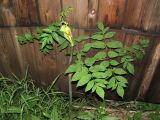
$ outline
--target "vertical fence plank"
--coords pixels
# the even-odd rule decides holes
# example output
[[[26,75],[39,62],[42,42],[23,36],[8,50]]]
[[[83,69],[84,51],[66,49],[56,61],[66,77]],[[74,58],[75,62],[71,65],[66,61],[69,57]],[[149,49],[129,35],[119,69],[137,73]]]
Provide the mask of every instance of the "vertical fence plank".
[[[37,65],[37,60],[36,62],[37,58],[36,53],[39,49],[36,51],[35,46],[36,43],[31,43],[33,44],[28,44],[22,45],[18,44],[20,48],[20,53],[22,56],[22,58],[25,70],[26,70],[27,66],[29,67],[29,71],[28,71],[32,78],[34,80],[38,83],[40,83],[39,78],[38,70]],[[24,28],[19,28],[15,29],[17,30],[17,35],[24,35],[26,32],[31,33],[31,28],[23,27]]]
[[[69,18],[69,20],[70,24],[76,27],[81,28],[87,28],[88,11],[88,1],[86,0],[63,0],[62,5],[63,3],[63,8],[65,8],[69,6],[73,7],[74,8],[74,12],[72,14]],[[73,17],[74,16],[76,17]]]
[[[124,12],[125,8],[126,0],[100,0],[99,3],[99,13],[98,20],[103,22],[104,24],[108,26],[108,25],[111,26],[121,26],[121,25],[123,21],[124,14],[125,10]]]
[[[16,20],[15,13],[13,13],[12,9],[11,9],[9,1],[5,0],[4,0],[0,2],[0,26],[15,26],[16,24]]]
[[[38,0],[38,7],[40,19],[42,25],[48,25],[50,23],[57,21],[59,14],[61,10],[61,5],[60,0]]]
[[[97,0],[89,0],[88,5],[88,28],[95,28],[97,23],[98,11],[98,7],[99,1]]]
[[[4,62],[3,67],[5,70],[6,72],[7,70],[7,76],[10,76],[11,78],[12,74],[16,74],[19,77],[21,74],[21,67],[19,63],[19,59],[18,61],[16,50],[13,42],[15,41],[12,38],[12,34],[10,29],[4,29],[2,30],[1,31],[0,35],[1,49],[2,47],[1,53],[2,57],[1,55],[1,61],[3,61]]]
[[[156,43],[154,49],[153,47],[152,53],[149,54],[151,54],[150,57],[149,62],[145,70],[142,83],[141,84],[140,91],[139,89],[139,94],[138,98],[141,99],[145,98],[146,95],[148,91],[152,81],[155,74],[156,69],[158,65],[160,58],[160,53],[159,55],[160,47],[160,42],[158,40],[154,43]]]
[[[18,25],[18,26],[22,25],[24,26],[37,25],[39,24],[39,20],[38,16],[36,0],[12,0],[14,1],[7,0],[3,0],[1,3],[0,8],[1,18],[3,22],[1,23],[0,24],[2,26],[14,26]]]
[[[160,86],[159,88],[160,82],[160,60],[159,58],[159,62],[156,68],[156,70],[152,79],[151,85],[150,86],[145,97],[145,101],[152,102],[160,103],[160,93],[159,95],[160,91]]]
[[[127,4],[127,7],[123,23],[123,26],[128,28],[137,29],[145,30],[146,31],[159,32],[160,28],[159,30],[160,23],[159,20],[160,22],[160,6],[159,8],[160,4],[160,1],[158,0],[129,0]]]
[[[129,100],[136,99],[138,99],[135,97],[137,97],[140,86],[143,79],[144,72],[146,68],[146,64],[148,64],[149,55],[152,49],[152,44],[147,48],[146,47],[145,53],[146,51],[145,57],[144,55],[143,59],[137,60],[138,61],[134,62],[135,68],[135,72],[134,76],[131,76],[131,74],[128,78],[129,82],[128,86],[126,90],[127,91],[125,97],[125,99]],[[138,35],[134,35],[133,37],[132,35],[132,40],[131,44],[133,44],[143,39],[148,39],[152,42],[151,37],[149,36]],[[130,41],[130,38],[127,40]]]
[[[67,21],[69,24],[70,25],[76,27],[78,26],[78,24],[76,20],[76,16],[77,8],[76,10],[77,6],[76,8],[77,4],[77,0],[62,0],[62,6],[63,8],[61,9],[64,9],[68,7],[72,7],[73,8],[73,12],[67,17]]]

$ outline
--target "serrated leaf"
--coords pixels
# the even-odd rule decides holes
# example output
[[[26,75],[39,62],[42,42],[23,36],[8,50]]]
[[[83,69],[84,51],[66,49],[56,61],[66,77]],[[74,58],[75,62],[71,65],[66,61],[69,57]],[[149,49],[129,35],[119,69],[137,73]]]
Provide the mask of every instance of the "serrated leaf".
[[[104,79],[95,79],[94,81],[97,83],[101,83],[107,85],[105,84],[109,84],[107,83],[109,82]]]
[[[44,38],[41,45],[41,49],[43,49],[47,44],[47,38]]]
[[[46,46],[42,49],[40,50],[45,54],[49,54],[49,50]]]
[[[104,33],[102,34],[104,34],[109,31],[109,27],[105,27],[107,28],[104,28],[102,32]]]
[[[97,87],[97,85],[95,83],[94,85],[91,92],[93,93],[93,91],[94,93]]]
[[[96,78],[106,78],[108,76],[104,73],[106,72],[96,72],[92,73],[92,76]]]
[[[100,65],[105,67],[106,69],[109,65],[109,61],[102,61],[100,64]]]
[[[96,61],[96,59],[94,58],[89,58],[85,59],[85,64],[88,66],[92,66]]]
[[[68,47],[69,43],[66,41],[64,42],[59,46],[60,50],[61,51]]]
[[[107,54],[106,56],[106,52],[101,51],[97,53],[96,54],[94,57],[96,60],[100,60],[106,58]]]
[[[103,40],[104,38],[105,37],[101,34],[96,34],[91,37],[91,38],[95,40]]]
[[[112,76],[112,70],[111,69],[107,69],[105,73],[107,77],[108,78]]]
[[[29,33],[25,33],[25,37],[27,41],[32,42],[33,42],[32,37]]]
[[[105,93],[103,88],[98,86],[96,88],[96,94],[103,99],[104,99],[104,97]]]
[[[62,44],[59,39],[59,37],[57,33],[54,32],[51,34],[53,38],[58,44]]]
[[[102,32],[104,30],[104,26],[102,22],[98,22],[97,26]]]
[[[105,34],[105,38],[112,38],[115,34],[115,32],[109,32]]]
[[[127,79],[125,77],[121,76],[115,76],[118,81],[124,83],[128,83]]]
[[[89,81],[85,89],[85,93],[86,92],[92,89],[94,85],[94,80],[90,80],[92,81]]]
[[[120,75],[127,74],[125,70],[121,68],[114,68],[113,71],[114,73]]]
[[[129,61],[125,61],[123,64],[123,68],[125,68],[126,69],[128,62]]]
[[[123,45],[120,41],[116,41],[114,40],[110,42],[109,42],[106,44],[108,48],[122,48],[123,46]]]
[[[107,46],[106,45],[104,42],[100,41],[95,41],[97,42],[92,43],[92,48],[103,49]]]
[[[114,50],[116,51],[116,52],[122,55],[126,54],[127,50],[124,49],[126,48],[119,48]]]
[[[46,45],[46,48],[50,50],[54,49],[53,48],[53,46],[51,45]]]
[[[124,88],[120,86],[118,86],[116,90],[118,95],[123,98],[124,94]]]
[[[107,89],[113,88],[115,86],[116,82],[116,78],[114,77],[112,77],[109,81],[107,87]]]
[[[75,39],[77,42],[81,42],[81,41],[89,39],[89,36],[86,36],[82,35]]]
[[[52,30],[48,29],[50,28],[46,28],[41,31],[48,33],[52,33]]]
[[[80,80],[78,81],[77,86],[78,87],[82,86],[88,83],[89,81],[90,79],[91,81],[91,75],[89,74],[82,76]]]
[[[104,88],[106,88],[106,85],[103,83],[97,83],[96,82],[97,86]]]
[[[65,73],[72,73],[77,71],[77,64],[71,64],[67,69]]]
[[[48,30],[49,28],[53,33],[53,31],[57,31],[58,26],[57,28],[56,26],[52,24],[48,26]]]
[[[128,62],[129,61],[133,61],[134,59],[133,60],[132,56],[127,55],[121,58],[121,63],[122,63],[126,61]]]
[[[119,86],[120,86],[124,87],[122,88],[127,87],[126,83],[121,82],[117,82],[118,87]]]
[[[50,35],[46,33],[44,33],[40,35],[41,38],[48,37]]]
[[[71,81],[72,79],[72,81],[76,81],[80,80],[82,76],[82,72],[76,72],[72,77]]]
[[[24,37],[22,36],[18,36],[18,41],[20,44],[24,44],[25,42]]]
[[[107,69],[103,66],[99,65],[95,65],[94,67],[94,71],[98,71],[96,72],[101,71],[105,71]]]
[[[108,54],[109,59],[110,58],[114,58],[118,56],[118,53],[114,51],[109,51]]]
[[[127,70],[130,72],[128,73],[134,74],[134,65],[130,63],[127,64]]]
[[[87,43],[87,45],[86,43],[82,49],[82,52],[87,52],[91,49],[92,45],[91,43]]]
[[[81,69],[82,73],[87,74],[88,74],[88,68],[83,66],[82,68],[81,66]],[[77,72],[80,67],[79,65],[77,70]]]
[[[120,64],[117,60],[111,60],[110,63],[112,66],[116,66]]]

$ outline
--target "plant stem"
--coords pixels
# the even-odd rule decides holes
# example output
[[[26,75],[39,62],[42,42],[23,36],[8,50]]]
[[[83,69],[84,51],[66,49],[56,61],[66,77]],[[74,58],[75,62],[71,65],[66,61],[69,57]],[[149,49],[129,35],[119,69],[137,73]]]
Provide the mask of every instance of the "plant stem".
[[[67,77],[69,77],[68,81],[69,89],[69,118],[71,119],[72,103],[72,89],[71,78],[71,74],[69,74],[69,76]],[[74,47],[71,47],[70,52],[69,65],[72,63],[73,53]]]

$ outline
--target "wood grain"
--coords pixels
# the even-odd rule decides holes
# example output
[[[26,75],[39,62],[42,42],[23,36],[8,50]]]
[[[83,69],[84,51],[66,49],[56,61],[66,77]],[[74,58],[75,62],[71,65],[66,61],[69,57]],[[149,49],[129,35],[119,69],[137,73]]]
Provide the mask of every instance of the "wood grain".
[[[38,7],[40,19],[41,24],[44,25],[48,25],[50,23],[57,21],[58,19],[59,14],[61,10],[61,5],[60,0],[38,0]]]
[[[123,26],[129,28],[138,29],[146,31],[155,32],[160,32],[159,28],[160,24],[160,1],[158,0],[129,0],[127,4],[126,14],[125,15],[123,23]]]
[[[98,13],[98,7],[99,1],[97,0],[89,0],[88,5],[88,28],[95,28],[97,23]]]
[[[38,16],[36,0],[12,0],[14,1],[6,0],[2,0],[0,7],[1,19],[2,22],[0,24],[2,26],[23,26],[21,25],[26,26],[37,25],[39,24],[39,20]]]
[[[74,9],[73,14],[71,14],[71,15],[68,19],[70,24],[74,26],[74,27],[83,28],[87,28],[88,11],[88,1],[86,0],[64,0],[62,1],[63,7],[63,9],[69,6],[73,7]]]
[[[146,69],[145,70],[142,83],[141,84],[139,92],[139,96],[138,96],[141,100],[141,98],[145,98],[146,95],[148,91],[150,86],[155,74],[157,66],[158,66],[160,58],[160,53],[159,55],[160,47],[160,43],[158,39],[155,43],[156,43],[154,49],[153,47],[153,52],[152,52],[150,57],[149,64],[148,64]]]
[[[100,0],[99,3],[99,7],[98,20],[103,22],[106,26],[110,26],[114,27],[121,26],[123,21],[123,18],[125,14],[125,8],[126,0]]]

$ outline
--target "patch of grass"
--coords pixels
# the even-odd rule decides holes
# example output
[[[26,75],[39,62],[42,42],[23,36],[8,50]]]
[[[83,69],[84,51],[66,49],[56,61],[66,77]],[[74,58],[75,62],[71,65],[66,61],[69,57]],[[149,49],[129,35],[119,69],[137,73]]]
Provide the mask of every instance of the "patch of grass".
[[[68,106],[69,105],[68,101],[68,97],[62,96],[63,95],[58,93],[53,89],[54,83],[49,87],[46,89],[36,87],[34,83],[31,79],[27,77],[27,73],[26,71],[26,76],[21,80],[15,76],[13,77],[16,79],[9,79],[0,74],[0,120],[8,120],[12,118],[12,120],[67,120],[69,119],[68,115],[69,111]],[[75,113],[76,115],[76,110],[74,114],[73,112],[73,118]]]

